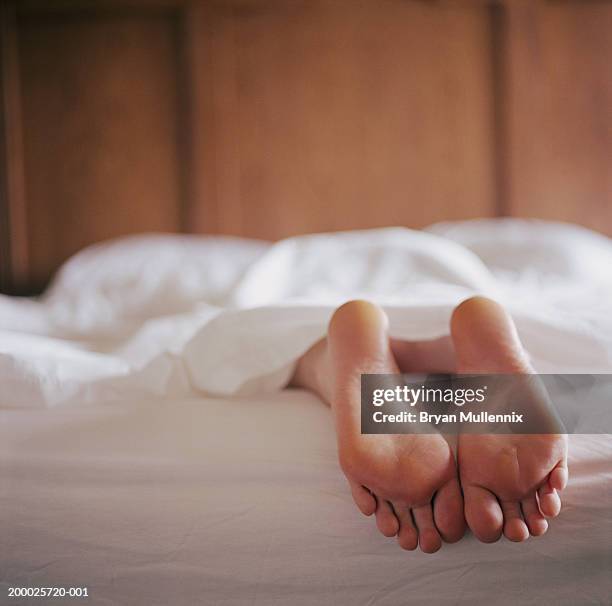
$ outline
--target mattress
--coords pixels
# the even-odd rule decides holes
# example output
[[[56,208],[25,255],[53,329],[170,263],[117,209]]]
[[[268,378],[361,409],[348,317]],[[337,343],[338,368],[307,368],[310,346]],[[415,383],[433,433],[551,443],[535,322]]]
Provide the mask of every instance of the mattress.
[[[88,603],[104,605],[137,604],[294,605],[329,604],[462,604],[489,603],[493,595],[496,604],[611,604],[612,595],[612,438],[608,436],[570,436],[571,481],[563,496],[564,510],[545,535],[517,545],[504,540],[486,546],[470,536],[431,555],[401,550],[394,540],[380,536],[373,521],[357,512],[336,461],[334,437],[329,409],[307,392],[288,390],[263,398],[205,398],[165,401],[123,402],[107,405],[36,410],[0,410],[0,459],[2,483],[0,493],[0,602],[7,603],[7,587],[71,586],[88,588]]]

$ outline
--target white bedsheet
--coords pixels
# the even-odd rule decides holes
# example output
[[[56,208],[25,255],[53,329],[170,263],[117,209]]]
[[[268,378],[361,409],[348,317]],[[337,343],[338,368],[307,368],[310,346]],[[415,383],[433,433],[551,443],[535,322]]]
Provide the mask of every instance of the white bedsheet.
[[[470,605],[474,604],[578,606],[612,603],[612,439],[608,436],[570,436],[571,483],[564,493],[564,510],[545,536],[517,545],[504,540],[492,545],[483,545],[470,536],[431,555],[402,551],[393,540],[380,536],[372,519],[364,518],[355,508],[336,461],[334,436],[328,408],[305,392],[287,391],[262,398],[172,400],[39,410],[0,410],[0,603],[25,603],[5,600],[7,586],[88,586],[90,605],[178,605],[257,606],[348,605]],[[77,604],[79,600],[51,602]]]
[[[521,337],[539,372],[612,373],[612,241],[587,230],[566,225],[508,220],[438,225],[423,233],[400,228],[306,236],[286,240],[274,245],[233,239],[157,236],[129,239],[88,249],[68,262],[41,301],[18,301],[0,296],[0,407],[36,407],[103,402],[128,398],[185,397],[197,394],[242,395],[277,391],[288,382],[295,360],[322,336],[334,307],[351,298],[367,298],[383,304],[389,313],[391,335],[405,339],[432,338],[448,333],[449,314],[461,300],[475,293],[488,294],[504,303],[514,316]]]

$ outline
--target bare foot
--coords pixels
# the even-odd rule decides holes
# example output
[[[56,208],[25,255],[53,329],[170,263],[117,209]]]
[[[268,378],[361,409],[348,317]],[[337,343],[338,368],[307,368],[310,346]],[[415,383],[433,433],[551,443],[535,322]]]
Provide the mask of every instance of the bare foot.
[[[379,307],[364,301],[352,301],[338,308],[330,323],[327,338],[316,344],[299,362],[292,384],[311,389],[331,405],[335,422],[340,465],[349,483],[355,503],[366,516],[375,513],[378,529],[387,537],[397,536],[399,544],[405,549],[413,550],[419,545],[423,552],[432,553],[439,549],[442,541],[455,542],[463,536],[465,528],[462,496],[458,481],[455,460],[447,441],[439,433],[412,435],[361,435],[360,381],[362,373],[395,373],[399,371],[387,333],[387,317]],[[410,348],[402,348],[402,360],[409,358]],[[429,356],[429,351],[419,352],[421,358]]]
[[[530,535],[539,536],[546,532],[548,525],[545,517],[556,517],[562,505],[556,490],[562,490],[567,482],[567,435],[490,435],[462,434],[459,439],[458,460],[465,503],[465,519],[473,532],[482,542],[495,542],[503,534],[512,541],[525,541]],[[462,303],[454,312],[451,322],[451,332],[456,354],[457,369],[459,373],[529,374],[534,372],[521,345],[512,320],[499,304],[482,297],[475,297]],[[546,403],[540,401],[536,405],[546,407]]]

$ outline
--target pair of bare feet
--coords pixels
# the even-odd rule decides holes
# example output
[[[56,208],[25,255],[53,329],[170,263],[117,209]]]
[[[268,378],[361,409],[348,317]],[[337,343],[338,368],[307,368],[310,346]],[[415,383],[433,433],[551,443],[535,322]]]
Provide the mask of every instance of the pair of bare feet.
[[[500,306],[489,299],[474,297],[457,306],[451,318],[450,337],[426,342],[409,342],[390,339],[387,334],[388,320],[379,307],[364,301],[352,301],[339,308],[332,317],[326,338],[314,345],[299,361],[292,384],[313,391],[331,405],[335,423],[340,465],[348,480],[355,504],[366,515],[375,514],[378,528],[387,537],[396,536],[401,548],[412,550],[419,546],[425,553],[434,553],[444,542],[453,543],[463,537],[467,525],[481,542],[495,542],[503,534],[513,542],[544,534],[548,527],[547,519],[557,516],[562,505],[558,493],[567,484],[567,438],[563,435],[462,435],[458,437],[456,460],[449,438],[438,433],[407,435],[361,435],[360,378],[362,373],[489,373],[512,374],[533,372],[510,317]]]

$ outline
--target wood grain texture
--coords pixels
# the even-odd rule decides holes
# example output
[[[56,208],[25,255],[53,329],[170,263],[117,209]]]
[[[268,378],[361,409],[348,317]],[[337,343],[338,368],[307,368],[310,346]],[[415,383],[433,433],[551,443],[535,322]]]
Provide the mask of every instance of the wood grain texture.
[[[43,283],[62,261],[86,245],[106,238],[142,231],[177,231],[180,226],[180,191],[179,180],[176,22],[166,15],[61,14],[50,16],[23,15],[19,22],[19,41],[22,87],[30,267],[30,280]]]
[[[194,126],[197,163],[204,170],[194,176],[195,205],[192,216],[195,229],[200,232],[227,233],[273,239],[303,232],[396,225],[419,227],[437,220],[491,215],[494,211],[493,134],[489,15],[485,6],[454,6],[393,0],[376,3],[351,0],[287,2],[265,1],[254,6],[240,2],[209,3],[196,12],[195,60],[194,105],[205,113]]]
[[[504,214],[572,221],[612,234],[612,177],[608,167],[612,156],[612,0],[479,0],[103,0],[24,0],[1,4],[2,169],[0,173],[0,288],[39,289],[66,258],[86,245],[115,236],[146,231],[184,231],[232,234],[272,239],[308,232],[396,225],[419,227],[435,221]]]
[[[513,3],[508,12],[507,114],[508,154],[507,158],[508,212],[512,215],[569,221],[612,234],[612,50],[612,2],[530,2]]]
[[[26,194],[25,189],[20,80],[17,43],[17,29],[14,3],[5,3],[0,5],[0,246],[0,290],[9,291],[26,289],[29,281],[28,266],[28,236],[26,216]]]

